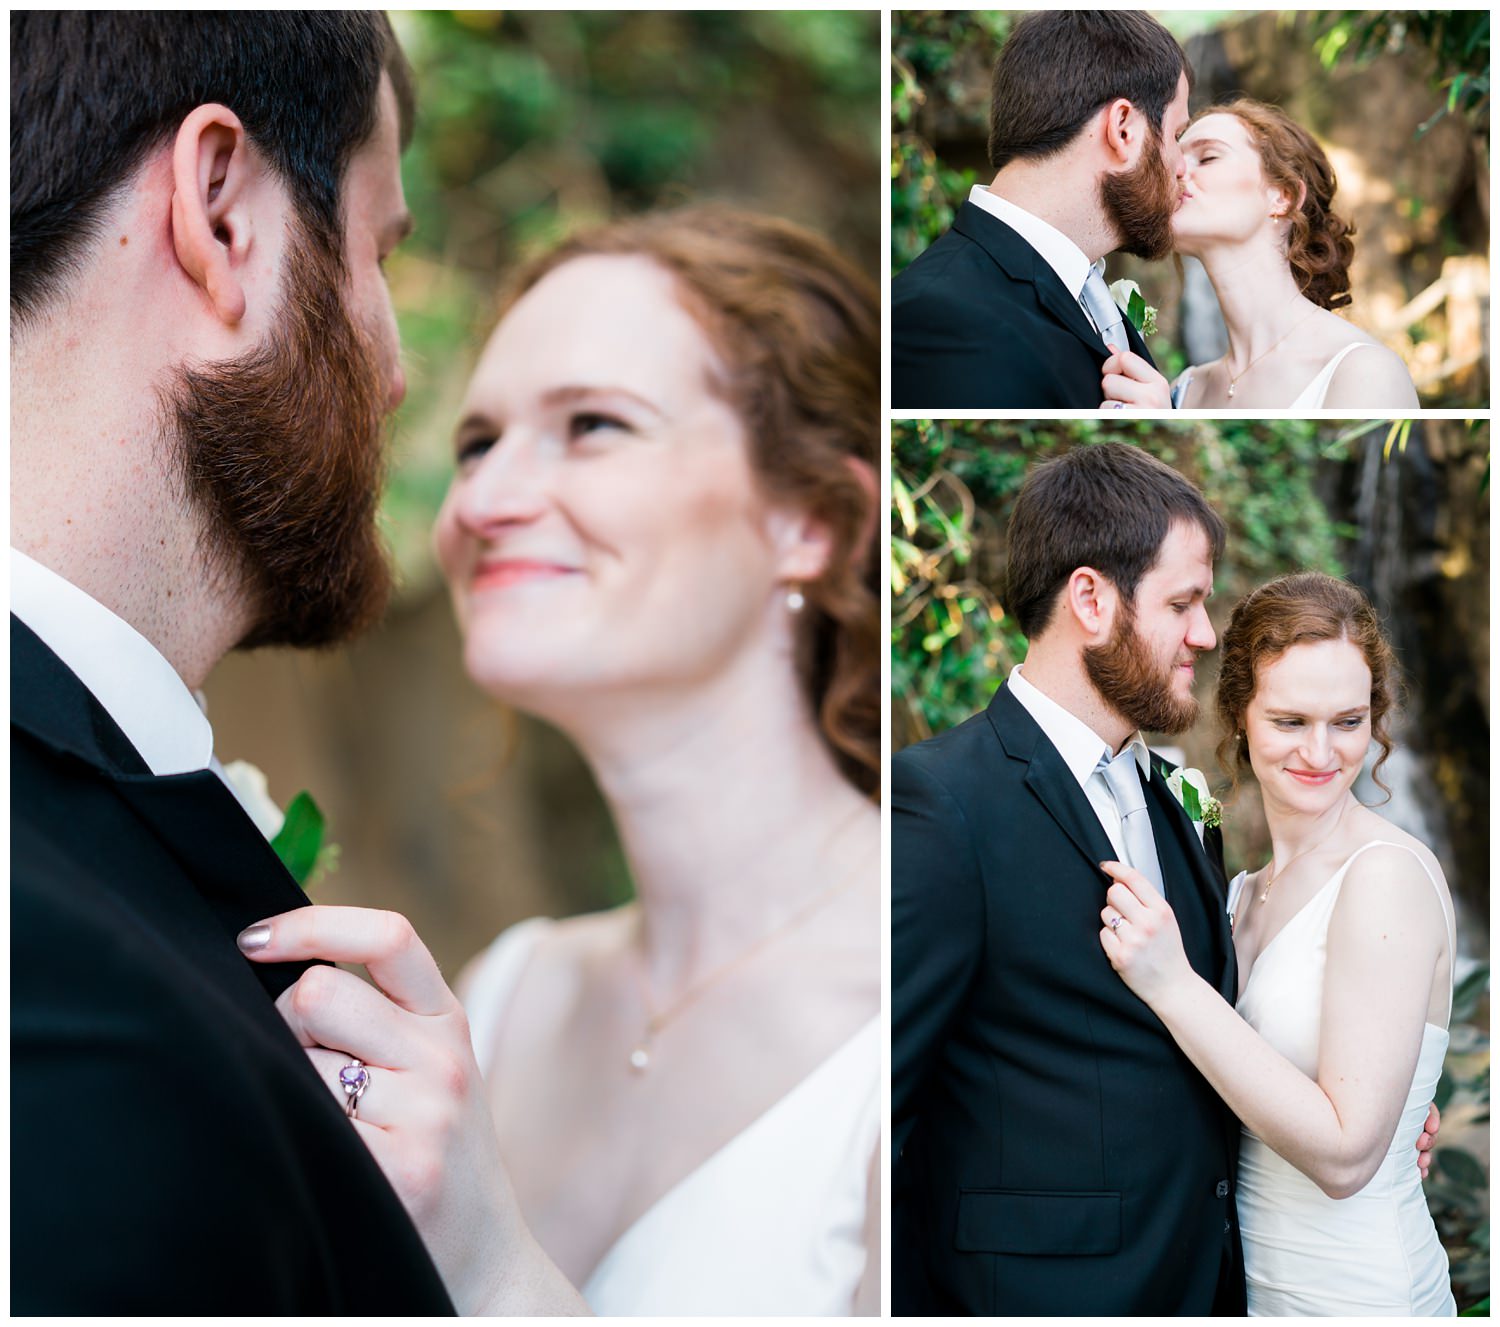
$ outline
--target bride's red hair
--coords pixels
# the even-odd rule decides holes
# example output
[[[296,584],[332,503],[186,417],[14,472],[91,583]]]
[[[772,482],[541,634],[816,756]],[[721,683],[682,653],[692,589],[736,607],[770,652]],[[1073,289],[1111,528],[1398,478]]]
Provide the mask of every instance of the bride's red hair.
[[[1308,299],[1326,309],[1338,309],[1351,303],[1348,267],[1353,260],[1355,226],[1332,210],[1332,200],[1337,188],[1336,176],[1326,154],[1313,137],[1279,108],[1244,97],[1205,109],[1195,120],[1206,114],[1225,113],[1233,115],[1245,125],[1260,154],[1265,179],[1286,191],[1295,204],[1287,214],[1290,225],[1287,256],[1300,290]]]

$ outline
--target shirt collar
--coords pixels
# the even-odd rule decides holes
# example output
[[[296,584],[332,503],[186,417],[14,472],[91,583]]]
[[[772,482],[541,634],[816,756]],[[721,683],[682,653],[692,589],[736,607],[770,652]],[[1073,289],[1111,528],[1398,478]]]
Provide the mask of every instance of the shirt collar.
[[[999,219],[1018,233],[1052,268],[1074,299],[1078,299],[1092,266],[1103,272],[1103,259],[1092,265],[1081,249],[1067,236],[1048,223],[1015,204],[991,192],[986,186],[977,184],[970,189],[969,201]]]
[[[1102,757],[1111,758],[1114,754],[1108,743],[1083,721],[1035,687],[1022,674],[1022,665],[1018,664],[1009,673],[1008,685],[1012,693],[1038,724],[1062,757],[1070,772],[1081,787],[1093,775]],[[1143,780],[1151,777],[1150,751],[1139,729],[1127,741],[1121,753],[1131,750],[1140,768]]]
[[[68,667],[109,714],[156,776],[209,769],[213,750],[213,731],[197,700],[170,664],[144,636],[81,589],[16,549],[10,549],[11,610]]]

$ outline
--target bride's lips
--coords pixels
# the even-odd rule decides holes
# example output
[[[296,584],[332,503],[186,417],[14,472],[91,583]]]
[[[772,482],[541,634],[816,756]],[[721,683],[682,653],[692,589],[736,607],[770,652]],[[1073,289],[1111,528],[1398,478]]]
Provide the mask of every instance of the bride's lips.
[[[1298,781],[1310,786],[1322,786],[1333,780],[1338,774],[1337,770],[1318,772],[1286,768],[1285,772]]]
[[[500,589],[522,584],[542,582],[576,574],[578,569],[566,565],[540,559],[509,558],[487,560],[478,564],[471,580],[471,590]]]

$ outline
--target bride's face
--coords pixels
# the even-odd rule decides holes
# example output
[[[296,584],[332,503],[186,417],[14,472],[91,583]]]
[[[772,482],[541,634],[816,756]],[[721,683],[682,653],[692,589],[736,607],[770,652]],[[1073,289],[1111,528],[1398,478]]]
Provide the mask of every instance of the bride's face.
[[[1262,231],[1274,235],[1277,223],[1270,214],[1285,211],[1287,202],[1282,193],[1264,178],[1260,152],[1244,122],[1234,115],[1223,113],[1206,115],[1187,128],[1179,143],[1185,164],[1182,200],[1173,217],[1174,245],[1179,253],[1196,255],[1214,241],[1242,241]]]
[[[785,616],[777,551],[777,522],[755,482],[740,418],[710,384],[722,371],[709,338],[681,303],[673,279],[661,266],[639,256],[582,256],[555,268],[513,306],[492,335],[471,380],[455,440],[458,467],[433,536],[466,641],[466,666],[475,681],[496,696],[548,715],[593,689],[650,686],[680,689],[724,666],[761,626]]]
[[[1266,798],[1290,810],[1316,814],[1336,804],[1352,786],[1363,765],[1371,740],[1371,671],[1360,648],[1346,639],[1299,643],[1258,669],[1256,690],[1245,712],[1245,732],[1251,765]]]

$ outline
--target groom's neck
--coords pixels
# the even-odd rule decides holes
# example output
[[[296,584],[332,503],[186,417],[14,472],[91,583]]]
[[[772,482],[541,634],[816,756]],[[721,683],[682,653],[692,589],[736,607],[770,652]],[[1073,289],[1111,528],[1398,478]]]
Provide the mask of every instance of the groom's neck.
[[[1105,742],[1113,753],[1118,753],[1137,729],[1105,701],[1090,681],[1079,653],[1049,646],[1037,640],[1031,645],[1021,671],[1026,682],[1085,724]]]
[[[1017,159],[1008,163],[998,172],[988,187],[992,193],[1054,227],[1078,246],[1091,264],[1118,247],[1119,240],[1100,203],[1097,171],[1089,164],[1078,160],[1076,155],[1065,151],[1061,156],[1038,160]]]

